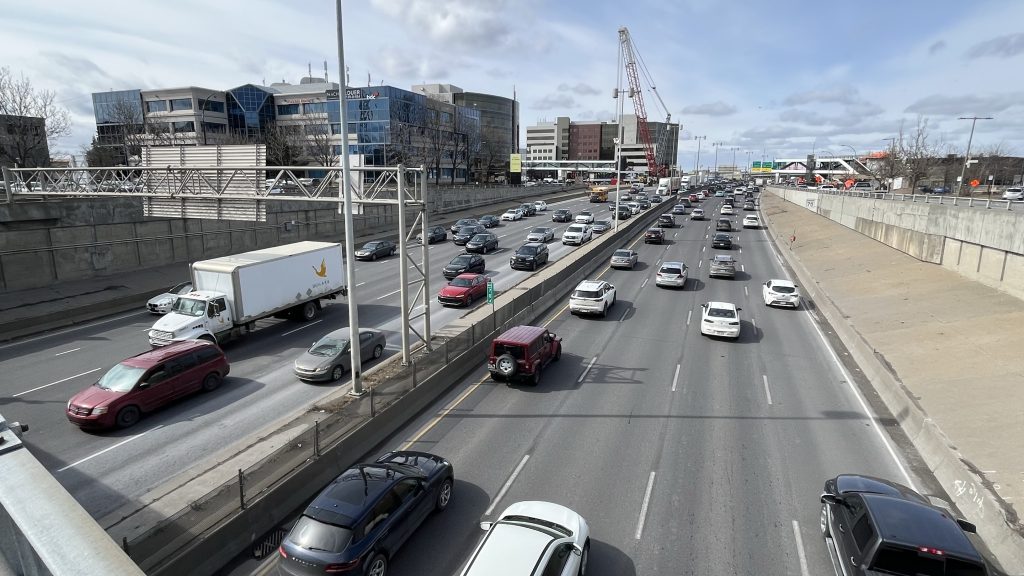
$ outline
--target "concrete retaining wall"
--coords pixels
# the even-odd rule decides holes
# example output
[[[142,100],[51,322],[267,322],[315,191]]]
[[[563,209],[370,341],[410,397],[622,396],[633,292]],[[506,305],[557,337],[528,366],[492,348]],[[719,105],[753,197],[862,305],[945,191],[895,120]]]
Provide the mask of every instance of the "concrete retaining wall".
[[[1024,212],[980,208],[828,194],[824,194],[811,190],[769,186],[768,191],[925,262],[939,264],[968,278],[1024,300]],[[779,231],[798,235],[798,231]]]
[[[356,429],[335,446],[258,497],[244,510],[239,510],[212,530],[195,536],[195,540],[168,558],[133,558],[150,574],[161,576],[181,574],[203,576],[215,573],[220,567],[268,533],[345,469],[361,460],[368,450],[380,444],[469,373],[480,367],[494,333],[519,314],[523,323],[534,322],[552,307],[562,302],[575,285],[605,265],[612,252],[621,246],[623,240],[643,230],[655,220],[660,211],[651,210],[641,216],[622,223],[617,234],[607,233],[592,241],[589,250],[577,250],[497,297],[493,315],[489,307],[482,307],[445,328],[444,333],[458,334],[482,326],[487,331],[472,339],[476,343],[396,401],[370,421]]]
[[[68,198],[55,201],[0,204],[0,292],[49,286],[59,282],[117,274],[121,272],[175,263],[184,263],[304,240],[339,240],[344,234],[343,220],[332,205],[276,199],[267,203],[267,222],[216,220],[148,218],[143,216],[142,203],[139,198]],[[428,208],[433,215],[570,190],[562,187],[510,187],[506,188],[428,189]],[[354,219],[356,236],[397,227],[397,207],[388,205],[368,205]]]

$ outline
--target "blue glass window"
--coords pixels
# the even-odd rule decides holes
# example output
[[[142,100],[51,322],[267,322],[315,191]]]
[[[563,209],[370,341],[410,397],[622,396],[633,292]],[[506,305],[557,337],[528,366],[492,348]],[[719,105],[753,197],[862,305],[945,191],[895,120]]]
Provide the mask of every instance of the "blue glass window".
[[[199,102],[200,108],[207,111],[220,113],[224,113],[225,109],[224,103],[219,101],[204,99],[200,99]]]
[[[330,124],[330,130],[332,135],[337,135],[341,133],[341,124],[339,121],[338,123],[334,123]]]
[[[297,104],[283,104],[277,105],[277,115],[281,116],[288,115],[296,115],[300,113],[300,105],[296,103]]]
[[[324,124],[309,124],[305,126],[305,132],[307,135],[324,134],[328,133],[328,125]]]
[[[303,104],[303,113],[308,115],[309,114],[322,114],[327,112],[326,103],[324,102],[316,102],[312,103],[307,103]]]
[[[180,98],[170,100],[170,107],[172,111],[190,110],[193,109],[192,98]]]
[[[146,112],[163,112],[167,111],[167,102],[162,100],[157,100],[153,101],[146,101]]]
[[[195,123],[192,121],[181,121],[172,123],[173,127],[175,133],[191,132],[195,132]]]

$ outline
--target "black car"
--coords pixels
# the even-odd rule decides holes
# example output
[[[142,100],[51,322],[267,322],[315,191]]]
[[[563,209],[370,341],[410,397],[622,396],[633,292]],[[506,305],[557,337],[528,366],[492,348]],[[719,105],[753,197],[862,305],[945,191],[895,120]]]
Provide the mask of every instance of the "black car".
[[[551,220],[555,222],[573,222],[573,215],[571,211],[567,209],[558,209],[551,214]]]
[[[733,244],[731,236],[729,234],[721,233],[717,233],[713,236],[712,243],[712,248],[728,249],[732,249]]]
[[[471,239],[478,234],[486,233],[486,228],[479,224],[477,225],[461,227],[453,236],[453,242],[457,245],[466,245],[469,241]]]
[[[664,228],[672,228],[676,226],[676,219],[674,215],[670,214],[664,214],[659,216],[658,221],[658,226]]]
[[[357,260],[369,260],[374,261],[381,257],[387,257],[395,254],[397,250],[397,245],[393,242],[389,240],[369,241],[359,249],[355,251],[354,255]]]
[[[648,199],[645,198],[637,200],[638,204],[639,202],[640,207],[642,210],[646,210],[651,208],[651,203]]]
[[[279,548],[280,560],[278,564],[283,573],[298,576],[328,573],[366,574],[385,574],[389,563],[404,542],[432,513],[445,510],[451,500],[454,483],[453,466],[442,457],[424,452],[399,451],[386,454],[373,463],[360,464],[346,470],[325,488],[307,507],[284,538]]]
[[[732,222],[727,218],[719,218],[716,222],[716,231],[732,231]]]
[[[523,216],[533,216],[537,214],[536,206],[532,203],[522,203],[519,207],[523,212]]]
[[[442,269],[442,273],[445,278],[450,280],[463,273],[485,273],[485,260],[481,255],[467,253],[458,255],[447,265]]]
[[[470,218],[461,219],[456,222],[450,227],[450,231],[454,234],[458,232],[459,229],[465,226],[474,226],[479,224],[478,220]]]
[[[661,244],[664,242],[665,236],[664,230],[660,228],[651,228],[646,231],[644,238],[644,244],[654,243]]]
[[[427,243],[444,242],[447,238],[447,232],[443,226],[434,226],[429,229],[427,233]],[[421,235],[417,235],[417,240],[421,242],[423,241],[422,233]]]
[[[510,259],[510,267],[513,269],[524,269],[535,270],[549,261],[549,253],[547,245],[542,243],[528,243],[523,245],[517,250]]]
[[[971,576],[985,576],[990,574],[987,563],[966,534],[976,532],[975,526],[967,521],[956,518],[947,510],[933,505],[924,497],[908,487],[883,479],[859,475],[845,474],[826,481],[821,498],[820,528],[834,566],[843,566],[842,575],[865,576],[876,574],[937,574]]]
[[[473,253],[485,253],[498,248],[498,236],[492,233],[480,233],[472,237],[465,245],[466,252]]]
[[[486,228],[492,228],[500,226],[500,219],[498,216],[490,215],[485,215],[479,219],[478,223]]]
[[[673,208],[671,213],[675,215],[685,215],[687,206],[680,204],[676,204]]]
[[[729,196],[726,196],[723,201],[723,205],[729,205],[730,207],[734,207],[734,201],[733,197]]]
[[[607,220],[599,220],[594,222],[594,223],[591,227],[593,234],[602,234],[608,231],[613,228],[611,221]]]

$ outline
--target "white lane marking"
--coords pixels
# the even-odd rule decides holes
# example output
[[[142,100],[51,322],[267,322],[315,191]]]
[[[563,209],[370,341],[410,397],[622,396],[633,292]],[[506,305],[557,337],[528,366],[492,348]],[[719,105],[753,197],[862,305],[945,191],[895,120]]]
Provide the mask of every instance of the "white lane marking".
[[[635,538],[638,540],[641,538],[643,529],[652,491],[656,473],[652,470],[650,474],[639,517]]]
[[[597,355],[591,359],[591,360],[585,369],[579,377],[577,381],[579,383],[581,383],[587,375],[590,370],[597,360]]]
[[[147,311],[135,312],[100,321],[68,328],[63,330],[52,332],[38,336],[10,343],[0,346],[0,349],[5,349],[11,347],[36,341],[47,338],[64,334],[71,332],[88,328],[144,314],[149,314],[148,310]]]
[[[681,365],[677,364],[674,375],[672,383],[671,391],[675,393],[677,386],[677,382],[680,370],[680,366]]]
[[[69,350],[53,354],[56,356],[58,356],[81,350],[80,346],[79,348],[76,348]]]
[[[793,519],[792,523],[795,541],[796,541],[797,550],[800,566],[801,576],[809,576],[809,572],[798,521]]]
[[[739,253],[742,253],[742,248],[739,248]]]
[[[400,290],[395,290],[395,291],[385,294],[377,298],[377,300],[381,300],[391,296],[400,292]]]
[[[507,492],[516,478],[520,473],[531,455],[525,454],[523,458],[513,472],[490,505],[485,511],[485,515],[491,514],[496,505],[500,502]]]
[[[770,390],[768,380],[766,375],[762,375],[765,393],[766,393],[767,401],[768,404],[771,405],[773,404]]]
[[[300,327],[281,334],[281,336],[286,336],[295,332],[299,331],[316,324],[320,323],[323,319],[310,322]]]
[[[109,447],[77,461],[57,470],[58,472],[62,472],[79,465],[83,463],[132,441],[158,429],[162,428],[162,424],[157,426],[147,431],[130,437]]]
[[[752,325],[756,328],[756,324],[755,317],[754,319],[752,316],[750,320]]]
[[[98,371],[101,368],[96,368],[91,370],[68,377],[51,383],[18,393],[12,395],[12,397],[17,397],[64,382]]]
[[[749,297],[748,289],[747,286],[744,286],[744,289],[745,297]]]
[[[366,284],[365,280],[364,282],[356,283],[356,287],[362,286]]]
[[[642,288],[646,286],[649,280],[649,278],[645,278],[645,279],[642,284],[641,287]]]
[[[698,268],[700,268],[702,264],[703,260],[701,259],[699,260],[698,261]]]
[[[623,313],[620,318],[619,321],[620,322],[624,321],[624,320],[629,312],[628,307]]]
[[[741,264],[741,271],[745,272],[745,265],[743,264]]]
[[[687,316],[686,325],[688,326],[690,325],[692,313],[692,308],[690,311],[689,309]]]
[[[700,251],[704,252],[706,250],[706,246],[702,246],[702,250]]]
[[[705,236],[705,240],[706,239],[710,236],[706,234]]]

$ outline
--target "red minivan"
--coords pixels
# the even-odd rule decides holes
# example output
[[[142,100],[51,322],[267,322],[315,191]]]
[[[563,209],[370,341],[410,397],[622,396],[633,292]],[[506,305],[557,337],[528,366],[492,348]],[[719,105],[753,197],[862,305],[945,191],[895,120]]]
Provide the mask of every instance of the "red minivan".
[[[73,424],[86,428],[128,427],[137,423],[143,413],[151,412],[176,399],[198,392],[215,390],[229,373],[229,365],[221,349],[215,344],[200,340],[187,340],[151,350],[124,360],[112,368],[91,386],[72,397],[66,406],[66,415]]]

